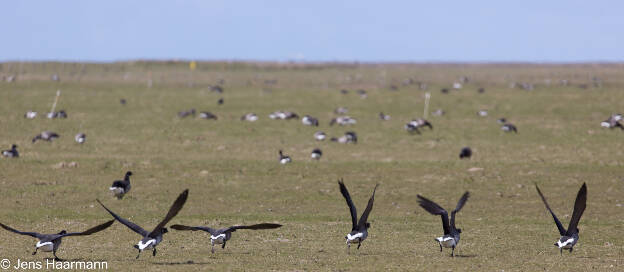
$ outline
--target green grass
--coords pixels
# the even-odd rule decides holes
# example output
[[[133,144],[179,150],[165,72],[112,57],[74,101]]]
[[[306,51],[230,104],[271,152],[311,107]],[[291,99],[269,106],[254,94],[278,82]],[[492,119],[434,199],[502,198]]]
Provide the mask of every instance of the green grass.
[[[622,173],[623,131],[603,129],[598,124],[612,113],[622,111],[624,72],[620,64],[583,65],[483,64],[348,64],[199,63],[198,71],[190,72],[184,62],[135,62],[106,64],[53,63],[0,63],[0,76],[17,74],[17,82],[0,82],[0,148],[5,149],[14,143],[19,144],[20,159],[0,159],[0,185],[2,189],[0,222],[24,231],[58,232],[62,229],[80,231],[111,218],[94,200],[99,197],[110,209],[148,229],[156,225],[179,193],[190,188],[188,203],[171,224],[222,226],[276,221],[285,225],[277,230],[236,232],[225,249],[211,255],[208,234],[171,231],[159,246],[156,258],[146,252],[136,261],[134,247],[140,237],[119,223],[88,238],[65,238],[58,254],[62,259],[107,260],[112,270],[284,270],[539,271],[619,271],[624,267],[624,177]],[[441,253],[433,239],[442,233],[439,217],[429,215],[417,205],[416,194],[421,194],[451,209],[465,190],[473,195],[458,215],[457,224],[463,230],[457,258],[450,258],[448,249]],[[539,184],[555,212],[567,227],[577,191],[584,181],[588,186],[588,207],[580,222],[580,240],[573,253],[561,256],[553,243],[559,238],[554,224],[532,185]],[[343,177],[361,214],[375,184],[379,183],[368,236],[361,249],[347,256],[344,237],[350,230],[349,212],[335,182]],[[315,141],[312,135],[318,129],[301,125],[300,121],[273,121],[267,115],[274,110],[290,110],[320,118],[320,129],[334,137],[352,129],[359,134],[357,146]],[[422,113],[424,94],[416,85],[400,85],[408,77],[427,83],[432,94],[430,109],[443,108],[448,114],[430,118],[435,130],[423,130],[422,135],[408,135],[401,126]],[[0,259],[35,261],[51,256],[48,252],[30,256],[36,240],[0,230]],[[121,202],[113,198],[107,188],[129,170],[133,171],[131,192]],[[351,127],[328,126],[335,107],[345,106],[358,123]],[[57,109],[68,110],[68,120],[49,120],[40,116],[51,107],[56,89],[63,90]],[[176,112],[192,108],[211,111],[220,117],[218,121],[177,118]],[[472,80],[461,89],[445,96],[438,91],[465,74]],[[62,134],[58,141],[30,143],[33,135],[48,129]],[[495,121],[504,116],[518,127],[519,134],[505,134]],[[533,82],[537,87],[533,92],[509,88],[509,82]],[[460,161],[457,154],[464,145],[474,148],[473,159]],[[278,148],[293,157],[294,163],[284,166],[277,163]],[[339,89],[367,89],[368,99],[361,99],[353,92],[342,96]],[[252,124],[238,120],[246,112],[258,113],[260,120]],[[309,160],[309,152],[319,146],[325,154],[319,162]],[[209,85],[224,79],[224,94],[211,93]],[[77,132],[87,133],[87,142],[81,146],[72,140]],[[22,118],[27,109],[40,112],[34,121]],[[78,162],[77,168],[54,168],[59,162]],[[376,115],[382,110],[393,118],[382,123]],[[602,88],[591,86],[594,75],[602,80]],[[479,109],[489,109],[489,117],[477,117]],[[60,74],[60,83],[48,80],[52,73]],[[559,79],[569,79],[569,86],[559,86]],[[225,97],[225,105],[216,106],[218,97]],[[127,98],[127,106],[119,105],[119,98]],[[390,84],[398,85],[399,91],[389,91]],[[151,77],[154,85],[148,89],[146,80]],[[469,172],[471,167],[481,167],[483,171]],[[478,87],[485,87],[485,94],[477,94]],[[277,84],[263,83],[276,78]]]

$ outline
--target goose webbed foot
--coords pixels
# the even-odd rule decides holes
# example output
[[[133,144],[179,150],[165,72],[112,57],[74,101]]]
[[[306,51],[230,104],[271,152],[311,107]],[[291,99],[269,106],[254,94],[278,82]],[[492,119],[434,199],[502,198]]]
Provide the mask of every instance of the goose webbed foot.
[[[56,252],[53,252],[53,256],[55,257],[54,260],[57,261],[63,261],[63,260],[59,258],[56,254]]]
[[[35,248],[35,251],[31,254],[34,255],[37,253],[38,248]]]

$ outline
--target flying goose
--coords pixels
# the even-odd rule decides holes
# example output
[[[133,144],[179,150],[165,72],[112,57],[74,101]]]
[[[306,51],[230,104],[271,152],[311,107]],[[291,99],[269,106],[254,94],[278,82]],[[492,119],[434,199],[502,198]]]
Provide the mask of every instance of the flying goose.
[[[58,249],[61,244],[63,237],[72,236],[84,236],[93,234],[103,230],[107,228],[114,223],[115,220],[111,220],[107,222],[89,229],[83,232],[78,232],[68,233],[67,231],[63,230],[56,234],[42,234],[35,232],[22,232],[0,223],[0,227],[4,228],[6,230],[22,235],[27,235],[38,239],[39,240],[35,246],[35,250],[31,255],[35,255],[39,249],[45,252],[53,252],[53,255],[57,261],[62,261],[56,254]]]
[[[247,113],[241,117],[241,121],[246,121],[253,122],[258,120],[258,116],[254,113]]]
[[[114,196],[118,198],[118,199],[122,199],[127,192],[131,189],[131,186],[129,178],[133,173],[131,171],[127,171],[125,175],[124,180],[118,180],[114,181],[112,185],[109,189],[109,190],[113,192]]]
[[[38,140],[52,141],[53,140],[60,137],[57,133],[49,131],[44,131],[37,135],[32,139],[32,143],[34,143]]]
[[[265,223],[261,223],[259,224],[244,226],[242,225],[219,229],[214,229],[209,227],[197,226],[197,227],[181,225],[172,225],[171,228],[173,229],[182,231],[187,230],[196,231],[201,230],[210,233],[211,248],[211,252],[214,253],[214,244],[221,244],[222,249],[224,249],[227,241],[231,240],[232,233],[239,229],[249,229],[253,230],[268,229],[273,229],[278,228],[282,226],[281,224]]]
[[[351,243],[357,243],[358,245],[357,249],[359,249],[363,241],[367,238],[368,234],[368,228],[370,228],[370,224],[367,220],[370,213],[373,207],[375,193],[377,188],[379,184],[376,185],[372,195],[368,202],[367,206],[365,210],[358,221],[356,208],[345,185],[344,184],[342,179],[338,181],[341,193],[345,199],[347,204],[349,208],[352,221],[352,231],[345,236],[347,247],[347,253],[351,252],[350,251],[350,247]]]
[[[326,136],[326,134],[325,133],[321,131],[318,131],[314,133],[314,137],[317,141],[321,141],[325,140]]]
[[[319,126],[319,122],[317,118],[312,117],[308,115],[305,115],[301,120],[304,125],[313,126]]]
[[[314,159],[319,160],[321,158],[322,154],[322,153],[321,149],[317,148],[316,148],[312,151],[311,156],[311,158]]]
[[[284,156],[282,150],[279,150],[279,157],[280,155],[279,162],[282,164],[286,164],[292,162],[292,160],[289,156],[285,155]]]
[[[538,193],[543,201],[547,209],[551,214],[553,218],[561,236],[560,238],[554,245],[559,247],[561,256],[563,249],[567,249],[571,253],[575,244],[576,244],[579,238],[578,234],[579,232],[577,226],[584,211],[586,207],[587,189],[584,182],[578,193],[575,201],[573,213],[567,231],[563,226],[549,206],[545,198],[536,183],[536,188]]]
[[[201,111],[199,115],[199,118],[205,119],[209,119],[218,120],[218,117],[212,113],[210,112]]]
[[[149,232],[137,225],[119,216],[110,210],[99,201],[99,199],[96,199],[99,204],[105,209],[118,221],[143,237],[134,247],[138,250],[138,254],[135,259],[138,259],[142,251],[148,249],[152,249],[154,257],[156,254],[156,246],[163,240],[163,235],[169,231],[164,227],[171,219],[177,215],[184,205],[188,197],[188,189],[187,189],[181,193],[170,208],[165,218],[150,232]]]
[[[85,142],[86,140],[86,134],[82,133],[79,133],[75,135],[75,140],[76,142],[81,144]]]
[[[37,112],[31,111],[27,111],[24,116],[25,118],[29,119],[33,119],[37,116]]]
[[[472,151],[470,147],[465,147],[460,150],[459,158],[462,159],[466,158],[470,159],[472,155]]]
[[[501,128],[503,131],[508,132],[512,132],[517,133],[517,129],[516,126],[510,123],[505,123]]]
[[[441,215],[444,232],[444,235],[435,239],[439,244],[441,253],[443,248],[441,247],[452,248],[452,252],[451,256],[455,257],[454,256],[454,251],[460,241],[460,237],[461,229],[457,229],[455,225],[455,217],[456,213],[460,211],[466,202],[470,195],[469,192],[465,192],[460,199],[457,204],[456,208],[451,212],[450,222],[448,216],[448,212],[437,204],[430,200],[420,195],[417,195],[418,199],[419,205],[428,212],[433,215]]]
[[[17,150],[17,145],[15,144],[13,144],[9,150],[3,150],[2,152],[2,156],[9,158],[17,158],[19,157],[19,153]]]
[[[606,120],[602,122],[601,121],[601,126],[604,127],[614,129],[612,128],[618,127],[623,130],[624,130],[624,126],[619,122],[622,118],[622,115],[620,114],[615,114],[611,116]]]
[[[181,118],[185,118],[185,117],[193,115],[192,116],[194,117],[196,113],[196,111],[194,108],[188,111],[184,111],[178,112],[178,116]]]
[[[383,121],[387,121],[391,119],[390,115],[387,115],[382,112],[379,113],[379,118]]]

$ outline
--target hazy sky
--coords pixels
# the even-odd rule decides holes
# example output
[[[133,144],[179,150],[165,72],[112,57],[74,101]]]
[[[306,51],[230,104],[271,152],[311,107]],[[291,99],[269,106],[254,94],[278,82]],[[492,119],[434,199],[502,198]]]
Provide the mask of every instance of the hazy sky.
[[[298,1],[294,0],[276,1],[267,0],[247,1],[157,1],[153,0],[93,1],[32,1],[2,1],[0,19],[2,38],[0,42],[0,61],[21,60],[111,61],[133,59],[261,60],[346,61],[547,61],[561,62],[582,61],[624,61],[624,1],[529,0],[521,1],[482,0],[462,1],[372,1],[366,0],[348,1],[332,0]]]

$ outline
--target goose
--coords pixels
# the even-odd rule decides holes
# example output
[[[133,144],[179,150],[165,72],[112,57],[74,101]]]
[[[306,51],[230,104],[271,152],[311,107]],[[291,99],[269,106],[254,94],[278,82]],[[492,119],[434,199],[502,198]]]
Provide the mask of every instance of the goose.
[[[352,131],[348,131],[350,132],[347,132],[342,136],[338,138],[333,137],[329,140],[336,142],[343,143],[357,143],[358,138],[356,133]]]
[[[49,131],[44,131],[37,135],[32,139],[32,143],[34,143],[38,140],[40,140],[51,141],[60,137],[57,133]]]
[[[201,111],[199,115],[199,118],[205,119],[209,119],[218,120],[218,117],[212,113],[210,112]]]
[[[198,226],[194,227],[194,226],[177,225],[172,225],[171,228],[177,230],[184,231],[188,230],[195,231],[201,230],[210,233],[211,251],[214,254],[214,244],[221,244],[222,249],[224,249],[226,245],[226,242],[230,240],[233,232],[240,229],[249,229],[253,230],[270,229],[275,229],[283,226],[281,224],[265,223],[259,223],[261,224],[247,225],[249,226],[241,225],[233,226],[226,228],[219,229],[215,229],[208,227]]]
[[[137,225],[117,215],[105,206],[97,198],[96,201],[118,221],[143,237],[134,247],[138,250],[138,254],[135,259],[138,259],[142,251],[148,249],[153,249],[152,255],[156,256],[156,246],[163,240],[163,235],[169,231],[164,226],[173,218],[177,215],[184,205],[188,197],[188,189],[187,189],[181,193],[172,205],[164,219],[150,232],[149,232]]]
[[[59,233],[53,234],[43,234],[35,232],[22,232],[0,223],[0,227],[1,227],[8,231],[16,233],[22,235],[27,235],[35,238],[39,240],[35,246],[35,250],[32,255],[36,254],[38,250],[46,252],[52,252],[54,257],[56,261],[62,261],[56,254],[58,249],[61,244],[63,237],[74,236],[84,236],[93,234],[103,230],[107,228],[114,223],[115,220],[111,220],[107,222],[102,224],[101,224],[82,232],[75,232],[69,233],[65,230],[60,231]]]
[[[339,107],[334,110],[334,113],[342,115],[347,113],[348,112],[348,108],[344,107]]]
[[[517,129],[516,126],[510,123],[505,123],[501,128],[503,131],[508,132],[512,132],[517,133]]]
[[[286,164],[292,162],[292,160],[289,156],[285,155],[284,156],[282,150],[279,150],[279,157],[280,155],[279,162],[282,164]]]
[[[419,134],[421,134],[419,128],[418,130],[418,126],[415,125],[410,122],[406,124],[405,123],[404,128],[405,130],[412,134],[414,133]]]
[[[188,111],[184,111],[178,112],[178,116],[181,118],[184,118],[188,116],[192,116],[195,117],[196,111],[195,109],[192,109]]]
[[[432,115],[435,116],[441,116],[445,114],[444,110],[440,109],[435,110],[437,111],[432,112]]]
[[[109,190],[113,192],[114,196],[118,199],[122,199],[126,193],[128,193],[131,188],[130,180],[129,177],[133,174],[131,171],[127,171],[125,175],[124,180],[118,180],[114,181],[112,185],[109,189]]]
[[[322,154],[322,153],[321,149],[317,148],[316,148],[312,151],[311,156],[311,158],[314,159],[319,160],[321,158]]]
[[[362,242],[367,238],[368,234],[368,230],[370,227],[370,223],[366,221],[368,221],[368,217],[373,207],[375,193],[377,188],[379,184],[375,186],[374,190],[365,210],[358,221],[356,208],[345,185],[344,184],[342,179],[338,180],[340,191],[343,196],[344,197],[349,208],[352,221],[352,231],[345,236],[347,248],[347,253],[351,252],[350,251],[350,247],[353,242],[358,244],[357,250],[361,247]]]
[[[379,113],[379,118],[383,121],[387,121],[391,119],[390,115],[387,115],[382,112]]]
[[[244,121],[254,122],[258,120],[258,116],[254,113],[247,113],[241,117],[241,120]]]
[[[15,144],[13,144],[9,150],[3,150],[2,152],[2,156],[9,158],[17,158],[19,157],[19,153],[17,150],[17,145]]]
[[[497,123],[501,124],[505,124],[507,122],[506,118],[499,118],[497,121]]]
[[[450,93],[449,92],[448,88],[443,88],[439,91],[441,91],[441,93],[446,94]]]
[[[430,128],[428,129],[433,129],[433,128],[432,124],[428,121],[424,119],[420,118],[418,118],[413,120],[408,123],[417,128],[425,127],[425,126]]]
[[[58,118],[65,119],[67,118],[67,113],[63,110],[62,110],[58,112],[50,112],[47,114],[47,118],[50,119]]]
[[[346,89],[342,89],[340,90],[341,94],[345,94],[344,95],[348,94],[349,91]]]
[[[25,118],[29,119],[33,119],[37,116],[37,112],[31,111],[27,111],[24,116]]]
[[[276,120],[281,120],[298,119],[299,117],[296,113],[292,112],[284,111],[276,111],[270,114],[269,113],[269,118],[272,119]]]
[[[213,85],[215,86],[211,86],[210,89],[212,92],[223,93],[223,87],[222,87],[218,85]]]
[[[460,150],[459,158],[462,159],[466,158],[470,159],[472,155],[472,151],[470,147],[465,147]]]
[[[119,99],[121,100],[119,101],[121,105],[126,105],[127,102],[126,99],[122,98],[123,99]]]
[[[82,133],[79,133],[75,135],[75,140],[76,142],[81,144],[85,142],[86,140],[86,134]]]
[[[477,115],[481,117],[485,117],[488,116],[488,111],[486,110],[481,110],[477,112]]]
[[[319,126],[319,122],[317,118],[312,117],[308,115],[305,115],[301,120],[304,125],[313,126]]]
[[[218,98],[217,104],[219,105],[223,105],[224,103],[224,98],[220,98],[219,100]]]
[[[439,244],[440,248],[440,252],[442,252],[442,247],[452,248],[451,256],[454,257],[454,251],[460,241],[460,237],[461,229],[456,228],[455,223],[455,217],[456,213],[460,211],[466,202],[470,195],[469,192],[465,192],[460,199],[457,204],[456,208],[451,212],[451,217],[449,222],[449,220],[447,211],[434,202],[420,195],[417,195],[418,201],[420,206],[428,212],[433,215],[441,215],[442,220],[444,235],[435,239]]]
[[[359,94],[361,99],[366,99],[367,97],[367,92],[365,90],[361,89],[359,90],[357,90],[356,93]]]
[[[326,139],[326,135],[325,133],[321,131],[318,131],[314,133],[314,138],[318,141],[322,141]]]
[[[575,201],[573,213],[567,231],[563,226],[549,206],[545,198],[536,183],[536,188],[539,195],[553,218],[561,236],[560,238],[554,245],[559,247],[561,256],[563,249],[567,249],[571,253],[575,244],[576,244],[579,238],[578,234],[579,230],[577,226],[584,211],[586,207],[587,189],[584,182],[578,193]]]
[[[340,117],[333,118],[330,122],[330,126],[332,126],[335,124],[341,125],[342,126],[349,125],[353,125],[357,123],[358,122],[354,119],[348,116],[338,116]]]
[[[624,126],[619,122],[622,118],[622,115],[620,114],[615,114],[611,116],[606,120],[602,122],[601,121],[601,126],[604,127],[614,129],[612,128],[618,127],[623,130],[624,130]]]

